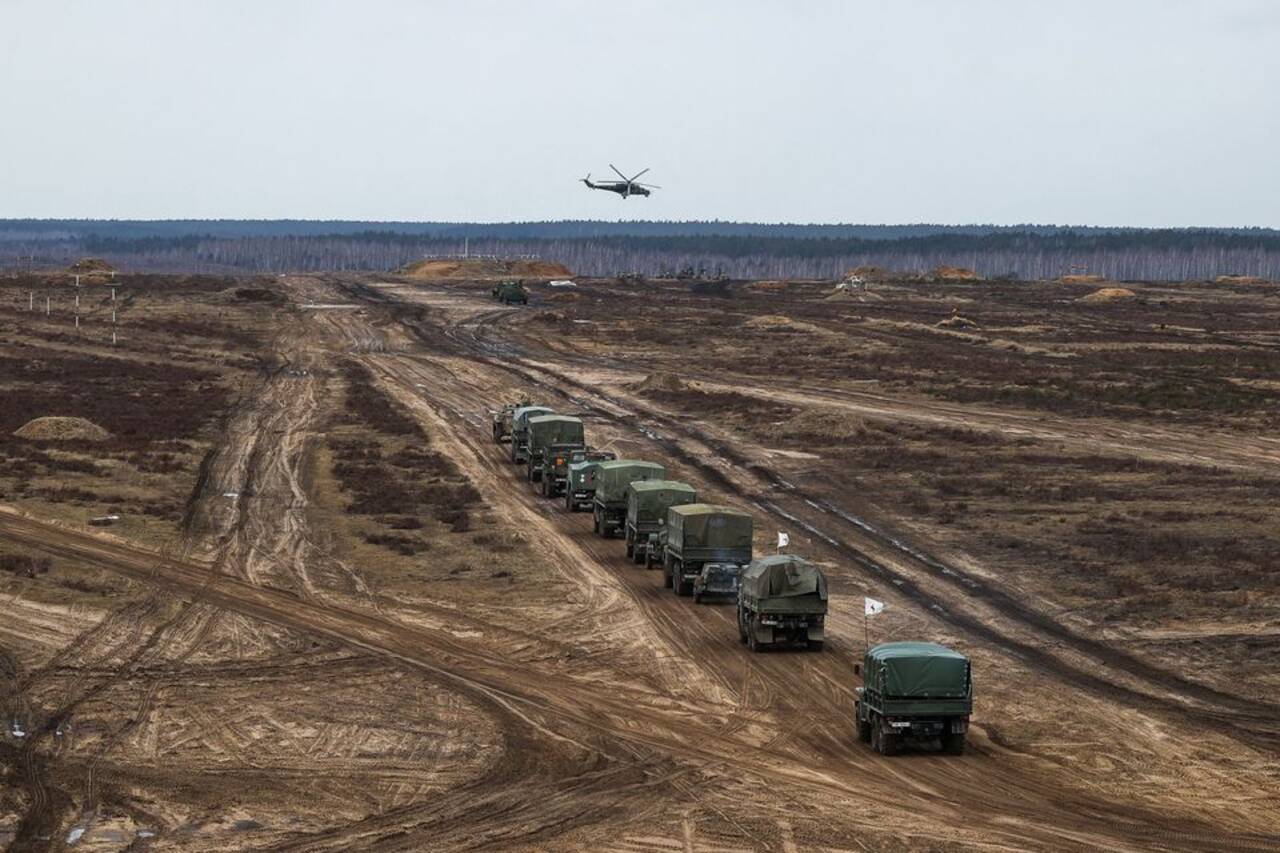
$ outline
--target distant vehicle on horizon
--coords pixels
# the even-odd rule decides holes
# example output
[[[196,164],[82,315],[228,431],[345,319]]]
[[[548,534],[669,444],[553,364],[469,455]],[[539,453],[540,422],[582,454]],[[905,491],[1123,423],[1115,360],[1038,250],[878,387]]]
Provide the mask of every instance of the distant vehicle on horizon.
[[[658,189],[662,187],[637,182],[637,179],[649,171],[648,167],[629,179],[611,163],[611,168],[620,176],[621,181],[608,181],[592,182],[590,174],[580,180],[590,189],[597,190],[604,190],[616,193],[624,199],[632,195],[650,196],[652,189]]]

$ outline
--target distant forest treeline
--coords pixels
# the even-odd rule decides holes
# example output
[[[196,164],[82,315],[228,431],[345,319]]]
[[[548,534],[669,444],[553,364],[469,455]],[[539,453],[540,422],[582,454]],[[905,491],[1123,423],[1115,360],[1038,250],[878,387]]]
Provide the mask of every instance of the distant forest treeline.
[[[836,278],[860,264],[921,273],[942,264],[971,268],[985,276],[1012,276],[1024,279],[1052,278],[1068,272],[1088,272],[1123,280],[1189,280],[1233,273],[1280,280],[1280,231],[1269,229],[1161,229],[1069,228],[1056,226],[820,225],[695,222],[382,223],[303,221],[200,221],[0,220],[0,267],[60,267],[83,255],[101,256],[123,269],[182,272],[244,272],[389,270],[425,256],[461,254],[465,246],[472,254],[533,255],[560,261],[582,275],[655,274],[689,268],[739,278]]]

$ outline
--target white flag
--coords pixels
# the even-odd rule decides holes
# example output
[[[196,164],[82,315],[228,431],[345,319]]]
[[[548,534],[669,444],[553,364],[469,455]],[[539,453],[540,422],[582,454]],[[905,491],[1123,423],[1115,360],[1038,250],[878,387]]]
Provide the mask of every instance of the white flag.
[[[871,616],[876,615],[884,610],[885,604],[881,601],[867,597],[864,597],[864,612],[866,616]]]
[[[777,547],[780,549],[789,546],[789,537],[787,533],[783,532],[778,532],[778,543]]]

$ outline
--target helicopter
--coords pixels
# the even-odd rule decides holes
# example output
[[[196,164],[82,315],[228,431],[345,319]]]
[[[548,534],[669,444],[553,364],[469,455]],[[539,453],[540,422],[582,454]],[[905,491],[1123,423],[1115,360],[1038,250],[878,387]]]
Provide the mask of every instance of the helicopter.
[[[589,174],[580,180],[590,189],[605,190],[616,193],[624,199],[632,195],[650,196],[652,189],[661,189],[657,185],[638,183],[637,179],[649,171],[648,167],[629,179],[611,163],[609,167],[623,179],[619,181],[608,180],[610,181],[592,182]]]

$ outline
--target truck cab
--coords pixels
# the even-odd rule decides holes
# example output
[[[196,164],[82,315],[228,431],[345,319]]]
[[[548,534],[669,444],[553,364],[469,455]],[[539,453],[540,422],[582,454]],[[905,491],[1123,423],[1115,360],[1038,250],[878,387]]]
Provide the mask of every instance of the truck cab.
[[[966,656],[938,644],[926,642],[892,642],[878,645],[868,650],[860,667],[854,669],[863,675],[864,685],[857,689],[854,708],[855,728],[858,738],[883,755],[897,754],[907,740],[938,740],[945,754],[962,755],[972,707],[971,664]]]
[[[567,470],[564,488],[565,506],[567,511],[574,512],[591,507],[596,485],[595,476],[600,462],[616,460],[617,456],[614,452],[586,448],[572,451],[567,461]]]

